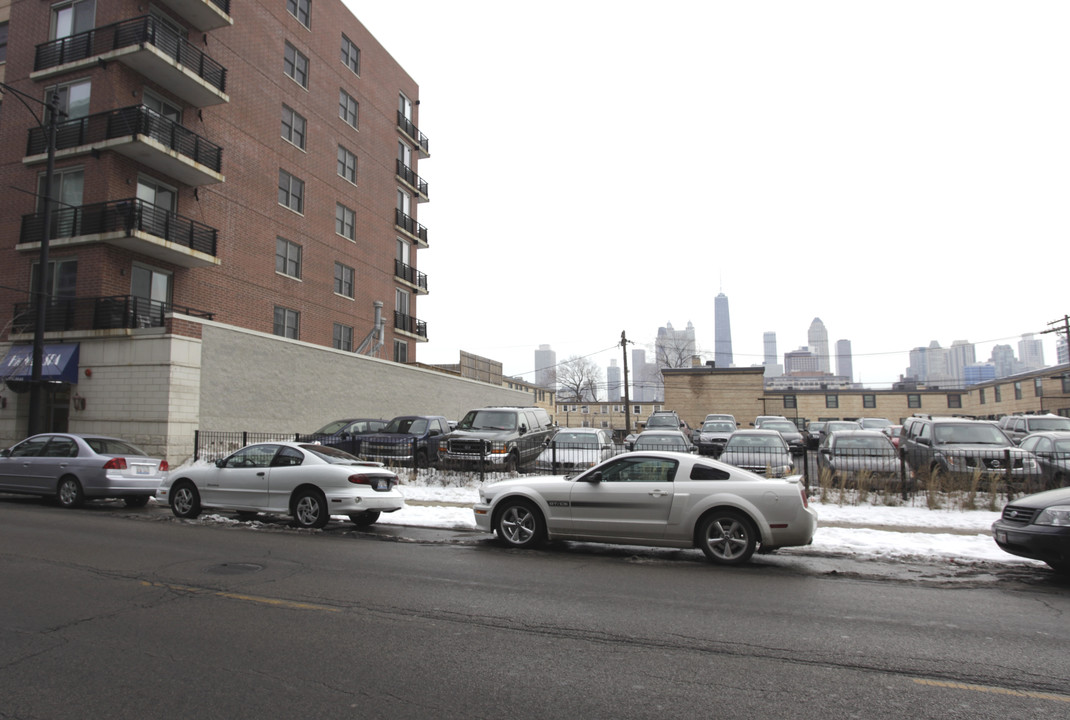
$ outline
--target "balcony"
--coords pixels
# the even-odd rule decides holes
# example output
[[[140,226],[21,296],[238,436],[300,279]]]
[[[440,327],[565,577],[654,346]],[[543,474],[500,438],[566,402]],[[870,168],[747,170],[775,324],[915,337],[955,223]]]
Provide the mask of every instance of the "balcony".
[[[414,338],[418,340],[427,341],[427,332],[426,323],[406,314],[396,311],[394,313],[394,326],[395,330],[403,334]]]
[[[418,271],[413,267],[399,260],[395,259],[395,277],[411,287],[419,294],[428,294],[427,278],[426,274]]]
[[[396,160],[396,176],[417,193],[417,202],[426,202],[429,200],[428,193],[428,186],[426,182],[410,168],[405,165],[400,159]]]
[[[195,46],[152,17],[145,16],[108,25],[36,46],[35,64],[31,79],[40,80],[77,70],[83,70],[99,63],[119,61],[195,106],[204,107],[229,102],[229,97],[225,94],[227,69],[206,55]]]
[[[200,31],[208,31],[232,25],[233,21],[230,15],[230,0],[159,0]]]
[[[404,232],[411,238],[417,241],[418,245],[425,248],[428,247],[428,236],[426,227],[418,223],[411,217],[400,210],[395,209],[395,223],[396,227]]]
[[[165,174],[189,186],[197,186],[225,181],[221,172],[222,148],[144,106],[133,106],[59,123],[57,127],[56,157],[61,158],[108,150],[112,150]],[[30,128],[24,164],[30,165],[47,161],[47,132],[42,127]]]
[[[52,332],[166,327],[166,316],[172,312],[211,320],[214,314],[202,311],[134,296],[123,296],[68,298],[51,298],[46,309],[45,331]],[[15,303],[11,330],[12,334],[34,333],[37,308],[32,303]]]
[[[430,157],[429,152],[429,139],[399,110],[397,113],[397,126],[400,131],[417,146],[418,156],[423,159]]]
[[[218,265],[220,261],[216,256],[216,229],[136,198],[73,207],[63,207],[51,212],[50,244],[54,247],[102,242],[184,267],[201,267]],[[19,251],[37,251],[44,234],[44,212],[23,216],[18,247]]]

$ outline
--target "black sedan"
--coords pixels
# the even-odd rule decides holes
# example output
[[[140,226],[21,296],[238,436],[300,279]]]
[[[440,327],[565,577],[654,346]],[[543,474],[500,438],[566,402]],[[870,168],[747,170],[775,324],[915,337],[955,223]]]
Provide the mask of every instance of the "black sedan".
[[[1019,498],[1006,505],[999,520],[991,526],[995,541],[1000,548],[1013,555],[1043,561],[1061,574],[1070,574],[1070,488],[1061,488]]]

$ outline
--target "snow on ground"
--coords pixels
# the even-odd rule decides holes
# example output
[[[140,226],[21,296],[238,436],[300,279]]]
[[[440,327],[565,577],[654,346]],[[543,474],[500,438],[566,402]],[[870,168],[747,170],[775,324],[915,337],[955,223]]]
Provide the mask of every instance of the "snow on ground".
[[[858,505],[811,501],[819,516],[818,530],[809,549],[829,554],[888,559],[906,559],[953,562],[988,561],[1045,566],[1038,562],[1010,555],[998,548],[991,536],[990,526],[999,516],[999,512],[989,510],[929,509],[916,499],[914,506]],[[471,505],[478,501],[478,484],[446,486],[427,484],[420,478],[398,487],[408,501],[422,504],[410,504],[396,513],[382,514],[379,523],[441,528],[476,529]],[[840,523],[862,527],[836,527]],[[461,508],[446,503],[462,503]],[[422,503],[444,503],[440,505],[426,505]]]

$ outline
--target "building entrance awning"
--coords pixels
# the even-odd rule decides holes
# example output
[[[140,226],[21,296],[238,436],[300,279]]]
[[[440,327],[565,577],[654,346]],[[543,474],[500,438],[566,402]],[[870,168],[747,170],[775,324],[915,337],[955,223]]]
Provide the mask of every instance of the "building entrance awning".
[[[43,353],[41,375],[42,379],[48,381],[74,383],[78,383],[79,343],[67,343],[65,344],[45,344]],[[11,347],[0,365],[0,379],[7,381],[23,381],[30,380],[32,376],[32,365],[33,347],[29,345],[19,345]]]

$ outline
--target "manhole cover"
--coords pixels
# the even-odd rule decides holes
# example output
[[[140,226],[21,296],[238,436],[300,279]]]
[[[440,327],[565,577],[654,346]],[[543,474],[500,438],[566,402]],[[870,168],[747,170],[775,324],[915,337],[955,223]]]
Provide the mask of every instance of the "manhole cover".
[[[225,563],[209,567],[204,570],[210,574],[216,574],[229,575],[251,573],[262,570],[263,566],[252,563]]]

